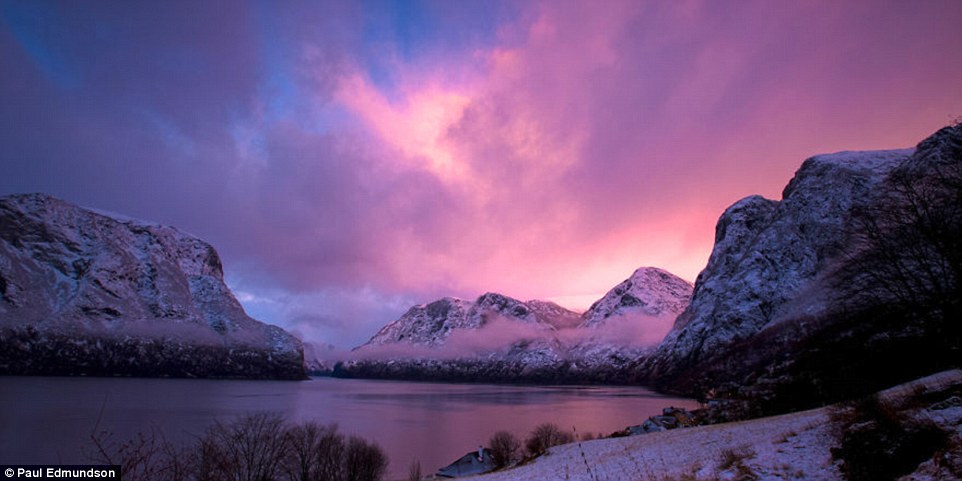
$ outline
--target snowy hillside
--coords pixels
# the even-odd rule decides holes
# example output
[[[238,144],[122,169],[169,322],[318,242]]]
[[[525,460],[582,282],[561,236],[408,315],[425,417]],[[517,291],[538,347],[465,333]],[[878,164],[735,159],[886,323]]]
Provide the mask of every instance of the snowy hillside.
[[[211,245],[171,228],[93,212],[43,194],[0,197],[0,330],[4,339],[0,357],[0,372],[10,374],[70,374],[281,378],[303,378],[302,343],[281,329],[250,319],[224,283],[220,258]]]
[[[723,480],[844,480],[845,460],[836,458],[840,435],[846,431],[846,406],[832,406],[790,414],[740,422],[680,429],[628,437],[586,441],[554,447],[545,455],[517,468],[472,478],[478,481],[530,481],[551,479],[660,481],[671,479],[706,481]],[[962,372],[955,370],[941,373],[882,392],[878,398],[900,414],[902,424],[928,423],[948,433],[943,447],[917,448],[910,451],[918,460],[897,472],[882,463],[893,463],[865,452],[866,462],[881,466],[892,479],[914,480],[957,479],[962,468],[962,433],[958,428],[962,422],[962,402],[956,394],[962,384]]]

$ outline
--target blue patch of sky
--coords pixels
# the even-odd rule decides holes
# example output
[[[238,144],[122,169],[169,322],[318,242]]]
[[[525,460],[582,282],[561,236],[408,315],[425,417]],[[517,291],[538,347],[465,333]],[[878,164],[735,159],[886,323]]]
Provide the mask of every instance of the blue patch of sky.
[[[304,108],[305,105],[311,105],[312,100],[300,97],[311,94],[300,84],[306,80],[299,77],[301,57],[300,45],[293,43],[291,38],[287,35],[275,4],[262,0],[254,1],[259,35],[260,60],[265,68],[258,91],[259,97],[265,100],[265,115],[262,120],[267,124],[283,121],[292,121],[307,132],[318,134],[329,132],[334,126],[341,125],[350,117],[343,109],[330,104],[320,108]],[[264,138],[264,132],[257,132],[256,137]]]
[[[425,0],[364,0],[362,6],[368,14],[363,29],[363,38],[365,45],[364,66],[371,81],[390,100],[396,100],[402,93],[397,91],[398,81],[395,70],[397,62],[416,66],[424,60],[436,56],[469,59],[475,50],[487,48],[498,42],[498,28],[504,22],[513,19],[519,6],[511,2],[486,1],[482,2],[462,0],[448,3]]]
[[[258,0],[255,4],[260,40],[260,56],[265,68],[265,73],[259,88],[260,97],[266,100],[266,121],[271,122],[288,119],[296,115],[298,88],[293,74],[297,59],[291,57],[298,55],[297,46],[291,44],[284,35],[277,12],[272,3]]]
[[[191,157],[196,154],[196,146],[193,140],[180,128],[172,121],[153,109],[142,109],[141,115],[168,148],[185,156]]]
[[[269,161],[268,139],[262,125],[258,125],[245,116],[240,114],[241,109],[231,108],[229,116],[228,130],[234,145],[238,158],[251,167],[266,167]]]
[[[80,83],[80,73],[75,63],[71,59],[65,47],[69,42],[64,33],[58,13],[51,5],[40,2],[22,1],[24,2],[4,1],[0,3],[0,18],[13,35],[19,45],[23,48],[39,71],[56,86],[66,90],[78,87]]]

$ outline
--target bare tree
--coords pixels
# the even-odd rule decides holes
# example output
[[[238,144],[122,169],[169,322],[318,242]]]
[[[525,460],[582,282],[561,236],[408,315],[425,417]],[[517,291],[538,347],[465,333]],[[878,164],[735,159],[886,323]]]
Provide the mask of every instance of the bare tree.
[[[852,221],[854,250],[839,278],[843,292],[858,304],[866,300],[875,305],[887,305],[924,316],[934,322],[941,335],[952,336],[957,345],[959,335],[962,298],[962,125],[955,125],[941,130],[920,145],[914,157],[892,172],[881,187],[875,200],[853,212]]]
[[[150,481],[156,479],[167,479],[173,481],[187,480],[187,465],[182,454],[174,445],[167,441],[161,430],[153,425],[148,433],[139,433],[131,439],[121,442],[115,441],[113,434],[107,431],[96,431],[91,434],[92,450],[85,450],[85,454],[90,460],[99,464],[120,465],[125,478],[132,481]]]
[[[377,444],[369,443],[360,437],[352,436],[348,439],[344,458],[346,475],[345,481],[378,481],[382,479],[388,464],[388,459],[381,449]]]
[[[388,465],[387,457],[378,445],[353,436],[348,439],[339,433],[336,425],[322,426],[312,422],[289,426],[279,414],[256,413],[243,416],[229,423],[218,422],[206,430],[195,443],[180,449],[167,441],[156,427],[147,434],[142,433],[125,442],[114,442],[109,433],[96,431],[90,436],[94,447],[86,455],[94,462],[123,466],[125,479],[144,481],[159,479],[174,481],[269,481],[285,479],[292,481],[381,481]]]
[[[422,471],[420,461],[416,460],[412,462],[409,468],[408,481],[421,481],[422,477]]]
[[[343,479],[342,461],[344,448],[343,436],[338,433],[336,425],[321,426],[314,422],[309,422],[304,424],[291,426],[286,432],[288,451],[285,460],[285,470],[290,481],[337,480]]]
[[[496,468],[500,469],[510,465],[516,458],[521,446],[520,440],[514,435],[507,431],[498,431],[493,435],[489,441],[489,447],[491,451],[492,460]]]
[[[565,431],[561,431],[559,427],[552,423],[545,423],[536,427],[530,435],[525,444],[527,452],[532,456],[537,456],[546,452],[549,448],[557,445],[566,444],[574,441],[573,435]]]
[[[318,454],[317,460],[316,471],[318,477],[315,479],[338,481],[345,479],[345,465],[344,461],[346,448],[345,443],[344,436],[337,432],[337,425],[330,425],[319,438],[315,448]]]
[[[203,480],[270,481],[281,477],[283,462],[287,451],[289,438],[285,435],[286,427],[283,419],[279,414],[265,413],[256,413],[242,417],[230,424],[218,423],[208,429],[200,441],[199,477]]]

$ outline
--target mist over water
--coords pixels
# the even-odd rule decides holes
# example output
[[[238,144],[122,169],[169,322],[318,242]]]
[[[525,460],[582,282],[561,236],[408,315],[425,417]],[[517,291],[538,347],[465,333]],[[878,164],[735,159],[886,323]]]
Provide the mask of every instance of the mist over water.
[[[330,362],[350,360],[438,359],[468,359],[504,350],[521,341],[541,341],[556,342],[563,346],[571,347],[583,343],[605,343],[613,346],[641,348],[655,346],[664,338],[671,328],[677,315],[673,313],[662,315],[647,315],[643,313],[629,312],[607,318],[602,325],[584,328],[569,327],[558,329],[547,329],[544,325],[519,322],[515,319],[494,315],[480,328],[455,328],[439,347],[398,342],[364,345],[351,352],[329,354],[326,360]]]
[[[89,437],[95,426],[115,433],[116,439],[123,440],[156,425],[170,441],[190,442],[215,420],[229,420],[236,416],[255,411],[279,412],[291,421],[316,421],[323,424],[337,423],[343,433],[360,435],[381,445],[390,459],[388,479],[403,478],[411,462],[418,459],[427,474],[485,443],[496,430],[508,430],[523,438],[538,424],[552,421],[564,429],[577,428],[578,432],[608,433],[642,421],[669,405],[696,408],[695,401],[661,396],[643,388],[587,386],[510,386],[393,382],[322,378],[301,382],[111,378],[3,377],[0,397],[0,462],[14,464],[69,463],[87,462],[80,448],[90,448]]]

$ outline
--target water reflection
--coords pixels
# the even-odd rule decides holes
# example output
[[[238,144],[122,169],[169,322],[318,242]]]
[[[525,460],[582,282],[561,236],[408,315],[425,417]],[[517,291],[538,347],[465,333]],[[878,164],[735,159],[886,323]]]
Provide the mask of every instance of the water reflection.
[[[0,387],[0,462],[22,464],[84,461],[80,446],[86,445],[95,426],[115,432],[120,437],[128,437],[156,426],[170,439],[181,442],[190,441],[216,419],[227,420],[241,414],[256,411],[280,412],[293,421],[316,421],[323,424],[337,423],[343,431],[377,441],[389,455],[391,477],[403,477],[410,462],[418,458],[426,470],[435,470],[485,442],[496,430],[508,430],[522,438],[539,423],[554,422],[566,430],[576,426],[578,432],[607,433],[641,421],[669,405],[694,408],[692,401],[660,396],[642,388],[586,386],[509,386],[393,382],[321,378],[304,382],[81,378],[2,377]]]

